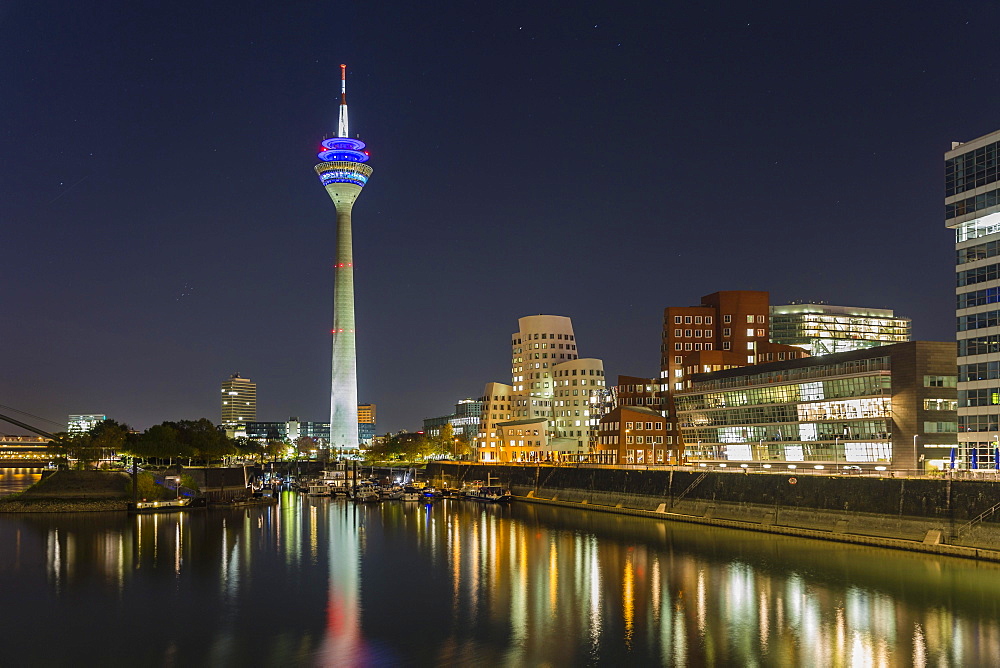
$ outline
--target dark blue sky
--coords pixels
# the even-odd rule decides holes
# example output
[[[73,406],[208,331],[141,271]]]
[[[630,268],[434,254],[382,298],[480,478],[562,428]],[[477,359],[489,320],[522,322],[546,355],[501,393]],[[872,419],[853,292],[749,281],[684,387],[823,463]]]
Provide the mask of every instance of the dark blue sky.
[[[509,381],[509,337],[521,315],[547,313],[573,317],[582,355],[604,358],[608,374],[656,375],[662,307],[697,303],[700,296],[721,289],[770,289],[773,304],[795,299],[889,308],[913,318],[916,338],[950,341],[954,332],[952,235],[943,226],[942,154],[953,140],[968,140],[1000,127],[997,99],[999,8],[993,2],[895,3],[661,3],[13,2],[0,6],[0,48],[6,64],[0,83],[0,219],[3,231],[0,403],[61,422],[69,412],[102,412],[141,429],[166,419],[218,417],[218,383],[235,371],[258,382],[259,419],[327,419],[334,210],[312,169],[320,138],[335,129],[338,63],[348,62],[351,129],[369,143],[374,174],[354,210],[360,399],[378,403],[379,431],[421,427],[421,418],[448,413],[456,399],[478,395],[489,380]]]

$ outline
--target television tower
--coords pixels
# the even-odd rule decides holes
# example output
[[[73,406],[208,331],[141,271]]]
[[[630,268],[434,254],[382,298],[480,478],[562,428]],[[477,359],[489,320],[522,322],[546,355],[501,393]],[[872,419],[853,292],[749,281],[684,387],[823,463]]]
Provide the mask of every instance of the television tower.
[[[337,135],[322,141],[322,150],[317,156],[321,162],[314,168],[336,208],[337,220],[337,232],[334,281],[334,305],[332,339],[332,358],[330,428],[330,451],[337,456],[357,454],[359,444],[357,410],[357,372],[351,214],[353,205],[373,170],[366,163],[370,159],[364,142],[349,137],[346,95],[346,65],[341,64],[341,94]]]

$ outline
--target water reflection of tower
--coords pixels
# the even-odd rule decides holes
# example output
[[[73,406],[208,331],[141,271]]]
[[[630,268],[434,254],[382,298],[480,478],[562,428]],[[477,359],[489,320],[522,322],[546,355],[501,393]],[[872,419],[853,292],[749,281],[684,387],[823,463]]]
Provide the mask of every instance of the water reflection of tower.
[[[323,150],[316,156],[322,161],[314,168],[335,206],[337,214],[337,239],[336,243],[332,350],[330,433],[330,448],[336,454],[349,454],[358,450],[356,336],[353,273],[352,224],[351,215],[353,205],[372,173],[372,168],[365,163],[370,159],[363,142],[349,137],[346,95],[346,65],[341,64],[341,101],[337,135],[322,142]]]

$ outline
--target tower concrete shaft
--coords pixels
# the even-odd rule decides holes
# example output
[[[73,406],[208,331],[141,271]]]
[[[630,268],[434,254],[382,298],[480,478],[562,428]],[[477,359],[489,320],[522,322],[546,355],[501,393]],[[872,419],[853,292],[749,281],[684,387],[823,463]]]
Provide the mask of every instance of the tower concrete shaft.
[[[359,163],[338,161],[321,163],[315,168],[336,208],[337,220],[337,235],[335,259],[332,349],[330,424],[330,448],[338,454],[347,454],[358,450],[356,332],[355,321],[353,249],[352,244],[352,207],[363,187],[358,182],[366,182],[372,171],[369,166]]]

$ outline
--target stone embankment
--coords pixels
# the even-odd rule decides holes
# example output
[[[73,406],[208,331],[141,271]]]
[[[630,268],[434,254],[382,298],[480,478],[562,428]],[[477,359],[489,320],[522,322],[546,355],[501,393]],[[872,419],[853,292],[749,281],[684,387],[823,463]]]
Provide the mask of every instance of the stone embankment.
[[[428,466],[428,477],[454,484],[476,480],[498,479],[523,501],[681,521],[926,552],[1000,561],[1000,482],[989,480],[954,480],[938,478],[890,478],[803,474],[729,473],[702,471],[685,468],[640,470],[605,467],[500,466],[438,463]]]

